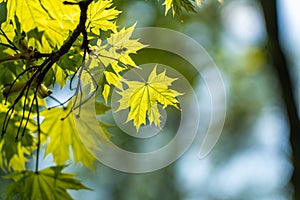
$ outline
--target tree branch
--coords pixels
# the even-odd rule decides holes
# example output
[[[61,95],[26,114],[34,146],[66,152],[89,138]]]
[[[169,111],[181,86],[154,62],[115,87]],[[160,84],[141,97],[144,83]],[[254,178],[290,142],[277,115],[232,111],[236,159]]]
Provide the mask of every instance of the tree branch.
[[[37,51],[33,51],[29,50],[28,52],[23,53],[19,53],[2,58],[0,58],[0,63],[9,61],[26,60],[36,60],[40,58],[46,57],[50,57],[51,55],[52,54],[45,53],[41,53]]]
[[[61,46],[61,47],[57,52],[53,53],[50,57],[50,63],[46,65],[46,67],[42,70],[40,74],[37,78],[38,83],[41,83],[47,73],[51,68],[54,63],[58,61],[61,57],[69,51],[71,47],[77,39],[78,38],[80,34],[85,32],[85,26],[87,19],[87,11],[89,4],[94,0],[85,0],[87,1],[82,1],[78,3],[79,6],[81,11],[79,24],[77,26],[70,37],[65,44]]]
[[[294,187],[294,199],[300,199],[300,126],[296,103],[291,79],[288,69],[287,59],[282,50],[279,39],[278,18],[276,0],[260,0],[261,5],[263,9],[265,19],[269,42],[269,50],[271,54],[271,63],[272,61],[274,71],[276,74],[280,84],[282,97],[287,115],[289,123],[290,129],[290,142],[292,150],[292,160],[294,167],[293,176],[292,174],[291,182]]]
[[[86,34],[86,26],[85,26],[87,19],[87,11],[88,7],[92,2],[94,0],[85,0],[87,1],[82,1],[78,3],[78,4],[80,8],[80,19],[78,24],[72,34],[66,42],[61,46],[59,50],[50,54],[48,58],[41,64],[33,74],[30,79],[26,82],[24,88],[21,90],[11,106],[7,112],[3,123],[2,132],[1,137],[5,134],[7,127],[7,126],[14,111],[15,106],[21,99],[27,90],[31,88],[33,83],[36,88],[37,91],[39,85],[43,83],[44,78],[49,70],[52,68],[53,64],[57,62],[62,56],[68,52],[81,33],[84,35]],[[12,87],[13,89],[14,84],[16,81],[16,79],[12,85],[11,85],[8,94],[10,91]],[[45,56],[45,54],[37,54],[40,56]],[[26,127],[26,123],[24,128],[25,129]],[[35,93],[37,92],[36,90]],[[21,123],[20,126],[22,125]]]

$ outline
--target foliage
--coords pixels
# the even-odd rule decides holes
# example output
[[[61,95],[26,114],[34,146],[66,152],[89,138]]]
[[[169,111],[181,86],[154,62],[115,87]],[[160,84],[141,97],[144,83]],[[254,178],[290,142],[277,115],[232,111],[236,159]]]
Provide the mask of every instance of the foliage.
[[[121,97],[119,110],[130,109],[127,121],[133,120],[135,126],[137,130],[148,121],[160,127],[160,114],[158,108],[159,103],[165,108],[169,105],[179,108],[177,97],[182,94],[168,87],[177,79],[166,76],[166,71],[157,74],[156,67],[152,71],[147,81],[142,82],[126,80],[122,76],[125,71],[138,68],[130,56],[146,46],[137,40],[131,38],[136,24],[126,28],[118,28],[116,21],[120,13],[113,5],[113,0],[92,0],[72,1],[54,0],[50,1],[44,0],[37,1],[31,0],[1,0],[1,12],[6,14],[0,18],[0,88],[2,92],[0,96],[0,118],[2,130],[2,136],[0,142],[0,168],[4,171],[12,173],[6,177],[14,181],[7,189],[7,199],[18,197],[22,199],[72,199],[65,190],[70,189],[89,189],[74,179],[73,175],[62,172],[65,164],[74,161],[92,169],[95,158],[83,144],[76,130],[72,113],[96,95],[101,97],[106,104],[97,101],[95,106],[97,110],[97,115],[103,115],[109,108],[109,99],[112,87],[116,88]],[[196,10],[189,0],[179,0],[173,1],[165,0],[166,13],[172,8],[174,14],[180,17],[183,8],[188,12]],[[52,154],[57,166],[39,170],[40,147],[46,145],[46,155]],[[52,95],[51,88],[58,84],[62,88],[69,88],[73,95],[66,102],[61,102]],[[35,171],[26,170],[26,164],[36,152],[36,166]],[[104,137],[109,138],[108,125],[99,120],[99,124],[104,130]],[[50,107],[45,99],[51,99],[57,102],[57,105]],[[95,79],[95,71],[100,67],[100,81]],[[87,132],[94,127],[88,127]]]
[[[195,7],[193,3],[193,1],[189,0],[164,0],[163,6],[164,4],[165,6],[165,15],[167,15],[168,11],[172,9],[172,15],[174,16],[176,15],[181,21],[182,17],[182,11],[184,10],[188,12],[196,12]],[[201,0],[195,0],[196,5],[199,7],[201,6]],[[218,0],[220,3],[224,1],[222,0]]]
[[[45,133],[46,137],[49,137],[49,142],[47,143],[45,155],[51,154],[53,155],[54,161],[57,165],[63,165],[70,160],[71,153],[70,150],[70,146],[71,146],[75,162],[81,162],[85,166],[90,167],[88,168],[93,169],[93,162],[95,159],[93,155],[88,151],[82,143],[76,129],[74,122],[73,115],[68,116],[65,120],[61,120],[61,118],[65,117],[70,110],[70,105],[66,108],[59,108],[48,110],[41,111],[41,115],[45,117],[44,121],[41,125],[41,130]],[[43,141],[46,142],[46,139]]]
[[[171,8],[172,8],[172,13],[174,17],[175,13],[181,20],[182,14],[182,9],[184,9],[189,12],[195,12],[195,8],[191,2],[190,0],[165,0],[164,4],[166,8],[165,9],[165,13],[166,15]],[[199,0],[198,3],[200,2]]]
[[[68,193],[67,194],[67,189],[79,190],[80,189],[89,189],[81,184],[79,181],[74,179],[74,175],[66,173],[61,172],[64,166],[57,166],[48,168],[42,170],[37,173],[35,172],[24,170],[26,171],[15,172],[5,177],[13,180],[15,184],[11,184],[7,189],[7,200],[14,199],[17,197],[21,199],[42,199],[46,200],[67,199],[72,199]]]
[[[122,80],[127,85],[127,89],[122,89],[119,93],[122,97],[119,101],[120,105],[117,111],[125,109],[130,108],[130,111],[128,115],[127,122],[133,120],[135,127],[136,125],[137,132],[141,125],[146,125],[146,119],[148,119],[150,124],[154,123],[156,126],[160,127],[160,120],[161,114],[159,113],[158,104],[159,102],[165,108],[169,105],[173,106],[179,109],[178,102],[176,97],[183,94],[169,88],[169,87],[176,78],[171,78],[166,75],[166,70],[159,74],[157,74],[157,67],[155,67],[149,76],[148,81],[132,81]]]

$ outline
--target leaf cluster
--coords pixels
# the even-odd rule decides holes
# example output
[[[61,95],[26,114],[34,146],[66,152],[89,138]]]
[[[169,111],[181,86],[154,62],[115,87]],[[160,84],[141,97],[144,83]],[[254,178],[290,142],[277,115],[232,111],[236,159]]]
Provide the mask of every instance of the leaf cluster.
[[[184,10],[188,12],[196,12],[195,7],[190,0],[165,0],[164,4],[165,6],[165,14],[166,16],[168,12],[171,8],[172,9],[172,13],[174,17],[176,15],[181,21],[182,17],[182,11]]]
[[[70,189],[88,189],[75,179],[73,175],[62,172],[65,165],[73,162],[79,163],[93,170],[95,157],[88,147],[96,147],[97,145],[93,138],[88,136],[83,143],[74,122],[74,117],[81,117],[88,121],[81,125],[88,131],[92,133],[96,129],[88,122],[93,116],[80,112],[81,105],[89,103],[91,98],[98,97],[95,106],[97,115],[104,115],[106,111],[110,109],[110,96],[114,87],[120,96],[118,110],[129,110],[127,122],[132,120],[137,131],[148,122],[160,127],[161,114],[158,109],[158,105],[174,107],[180,109],[177,97],[183,94],[170,88],[176,78],[171,78],[166,75],[166,70],[158,74],[155,66],[147,80],[133,81],[123,78],[123,74],[127,71],[140,69],[130,56],[146,46],[140,43],[138,39],[133,39],[132,35],[136,25],[119,29],[116,21],[120,13],[113,5],[113,0],[87,0],[83,1],[43,0],[38,1],[30,0],[0,0],[0,7],[6,15],[0,19],[0,79],[0,117],[2,132],[0,143],[0,168],[4,171],[12,173],[6,177],[14,181],[8,188],[7,199],[19,198],[24,199],[72,199],[65,190]],[[192,4],[187,0],[166,1],[166,13],[171,7],[176,15],[181,16],[181,10],[194,11]],[[46,150],[44,156],[51,154],[54,162],[57,166],[39,170],[40,149],[44,146]],[[56,91],[52,91],[58,83],[60,90],[67,90],[73,94],[66,101],[62,102],[53,95]],[[100,138],[103,143],[110,138],[108,130],[109,125],[99,120],[99,126],[104,130]],[[36,152],[36,166],[35,171],[26,170],[26,164]],[[48,98],[57,103],[53,106],[47,105]]]
[[[65,166],[56,166],[41,170],[38,173],[26,170],[25,171],[15,172],[11,174],[6,176],[6,178],[11,179],[15,182],[6,189],[7,193],[7,199],[9,200],[17,198],[27,200],[35,199],[52,200],[62,199],[71,200],[71,196],[68,194],[67,189],[77,190],[84,189],[90,189],[82,184],[78,180],[74,179],[74,175],[67,173],[63,173],[62,170]]]

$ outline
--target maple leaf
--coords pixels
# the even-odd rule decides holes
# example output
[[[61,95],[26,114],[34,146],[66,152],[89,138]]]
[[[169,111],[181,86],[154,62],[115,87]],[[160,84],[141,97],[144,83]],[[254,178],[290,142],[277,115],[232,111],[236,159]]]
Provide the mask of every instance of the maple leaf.
[[[79,20],[80,9],[78,7],[65,5],[63,4],[63,0],[54,0],[50,1],[44,0],[37,1],[31,0],[12,0],[7,2],[7,11],[8,9],[7,18],[9,20],[13,20],[17,17],[24,31],[28,32],[36,28],[39,32],[43,32],[42,38],[40,40],[40,45],[35,44],[30,42],[28,44],[45,52],[51,52],[53,47],[57,47],[62,45],[65,39],[69,34],[69,30],[73,30],[76,26]]]
[[[108,125],[95,121],[95,113],[98,115],[104,114],[109,108],[102,104],[88,99],[83,105],[79,102],[75,104],[75,107],[80,105],[80,110],[73,110],[70,115],[70,111],[73,105],[73,102],[69,102],[66,108],[55,108],[48,110],[44,110],[39,114],[44,117],[41,127],[42,132],[50,139],[47,145],[45,154],[47,155],[51,153],[53,155],[54,161],[57,165],[64,165],[66,162],[71,160],[71,151],[75,162],[81,162],[83,165],[88,167],[92,170],[94,169],[93,164],[94,160],[96,159],[93,153],[94,150],[100,150],[99,142],[107,144],[110,136],[107,131]],[[82,102],[86,99],[90,93],[90,87],[85,87],[90,80],[85,80],[88,77],[83,73],[84,80],[81,80],[84,86],[82,89]],[[47,138],[43,137],[42,139],[43,143],[47,142]],[[69,113],[69,117],[66,117]],[[100,128],[103,131],[99,131]],[[84,135],[80,134],[84,133]]]
[[[112,4],[112,0],[105,1],[101,0],[96,2],[92,2],[88,9],[87,13],[88,13],[87,27],[90,28],[91,31],[97,35],[100,35],[100,29],[105,31],[109,30],[116,31],[116,25],[113,20],[117,18],[117,16],[122,12],[117,10],[113,8],[111,8]]]
[[[164,109],[168,106],[173,106],[178,109],[180,109],[178,103],[177,97],[183,94],[169,88],[172,84],[173,81],[177,80],[177,78],[171,78],[166,75],[166,69],[161,73],[157,74],[156,70],[157,66],[156,65],[150,74],[147,82],[131,81],[126,80],[122,81],[127,85],[128,88],[117,93],[121,94],[121,98],[119,101],[120,105],[116,111],[124,110],[125,109],[130,108],[126,123],[133,120],[133,123],[137,130],[138,131],[141,125],[146,125],[146,119],[148,118],[150,124],[154,123],[156,126],[160,127],[160,119],[161,115],[158,108],[158,103],[162,105]]]
[[[107,41],[110,46],[109,50],[110,56],[117,59],[126,64],[129,64],[133,66],[135,65],[134,62],[132,64],[132,60],[127,60],[126,56],[132,53],[136,53],[139,50],[147,46],[142,44],[141,44],[138,39],[133,39],[131,38],[136,25],[137,24],[135,24],[130,27],[126,29],[125,28],[121,29],[118,33],[112,34],[112,36],[107,39]]]
[[[62,68],[59,65],[55,64],[54,63],[53,67],[55,75],[55,80],[60,86],[61,89],[65,84],[66,82],[66,75]]]
[[[59,165],[63,165],[70,160],[70,155],[71,153],[70,148],[71,146],[75,162],[81,162],[85,166],[90,167],[88,168],[93,169],[93,163],[95,158],[83,144],[75,126],[74,121],[74,117],[71,113],[65,120],[60,120],[65,117],[69,112],[71,106],[70,102],[67,108],[56,108],[49,110],[45,110],[41,112],[41,116],[45,117],[44,121],[41,124],[41,130],[51,139],[47,145],[46,150],[46,155],[51,153],[54,158],[54,162]],[[89,141],[93,143],[93,140]],[[97,144],[91,144],[95,146]]]
[[[5,177],[8,179],[12,179],[14,181],[6,188],[7,198],[8,200],[13,199],[35,199],[52,200],[61,199],[72,200],[71,196],[67,192],[68,189],[78,190],[83,189],[90,189],[83,185],[79,181],[75,179],[73,174],[65,173],[61,172],[64,166],[58,166],[47,168],[42,170],[37,173],[32,171],[27,170],[19,172],[15,172]]]
[[[182,10],[184,9],[188,12],[196,12],[195,9],[194,5],[189,1],[191,0],[164,0],[166,1],[162,4],[165,5],[165,14],[166,16],[168,12],[172,7],[172,13],[174,17],[175,13],[179,18],[180,20],[182,16]],[[198,3],[200,3],[200,1],[198,0],[195,1]]]
[[[112,85],[119,88],[120,84],[122,80],[122,76],[120,74],[121,71],[126,70],[128,65],[132,67],[136,67],[136,65],[132,59],[131,60],[130,54],[135,54],[139,50],[147,46],[142,44],[141,44],[138,39],[132,39],[132,34],[136,25],[135,23],[134,25],[126,29],[124,28],[117,32],[111,35],[107,40],[108,45],[98,47],[97,53],[100,55],[99,60],[106,66],[111,66],[111,72],[104,71],[104,75],[106,80],[106,84],[104,85],[102,94],[106,102],[107,103],[111,88]],[[122,67],[118,65],[118,62],[122,63]]]
[[[13,170],[16,171],[25,169],[25,164],[28,160],[28,157],[33,150],[35,149],[35,145],[34,138],[31,132],[33,130],[31,127],[36,125],[30,120],[29,122],[23,138],[19,141],[16,141],[15,131],[18,127],[17,123],[21,120],[21,116],[16,113],[12,121],[12,123],[8,124],[7,130],[7,134],[2,137],[0,141],[0,168],[4,171],[9,171]],[[5,115],[5,112],[3,112],[7,107],[3,105],[5,103],[1,102],[0,107],[0,126],[2,128]]]

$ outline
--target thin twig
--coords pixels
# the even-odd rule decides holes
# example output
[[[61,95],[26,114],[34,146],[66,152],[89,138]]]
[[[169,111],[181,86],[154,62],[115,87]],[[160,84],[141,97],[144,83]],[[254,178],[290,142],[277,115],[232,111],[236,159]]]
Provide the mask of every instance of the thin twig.
[[[40,148],[41,140],[40,136],[41,132],[40,125],[39,107],[38,100],[36,92],[34,96],[36,102],[36,106],[37,120],[38,131],[37,132],[37,144],[36,159],[36,166],[35,170],[37,174],[38,173],[39,167],[39,158]],[[37,85],[36,91],[38,90],[38,86]]]
[[[12,83],[12,84],[9,85],[9,89],[8,90],[7,95],[3,95],[6,97],[5,100],[5,104],[7,103],[8,97],[13,87],[16,83],[19,78],[29,71],[36,68],[35,66],[31,67],[30,67],[26,69],[17,76]]]
[[[17,141],[19,136],[19,133],[21,129],[21,127],[25,118],[26,107],[27,99],[27,98],[24,99],[23,108],[22,117],[18,128],[15,140]],[[26,91],[25,96],[27,96],[29,92],[30,88],[28,87]],[[22,129],[24,130],[26,127],[26,126]],[[27,117],[27,118],[28,119],[30,117]],[[23,133],[22,136],[23,138]],[[30,114],[29,112],[28,116],[29,114]]]
[[[80,18],[79,23],[67,41],[62,45],[58,51],[54,52],[45,60],[38,68],[35,72],[26,83],[24,87],[20,92],[7,112],[3,122],[2,133],[2,137],[6,131],[9,122],[14,111],[16,105],[21,99],[28,88],[30,89],[33,82],[36,84],[36,89],[34,98],[37,98],[36,95],[39,85],[43,82],[44,78],[53,65],[55,63],[65,54],[68,52],[81,33],[84,35],[86,35],[85,25],[87,20],[87,11],[89,4],[91,4],[93,0],[85,0],[87,1],[82,1],[78,3],[81,11],[80,14]],[[11,42],[2,29],[0,30],[9,43],[15,47],[15,45]],[[10,87],[9,92],[13,86],[16,82],[16,79]],[[83,46],[87,46],[86,42],[85,40]],[[29,113],[31,112],[32,105],[31,104]],[[21,76],[21,75],[17,77],[19,78]],[[27,120],[25,126],[28,122]],[[25,73],[21,73],[22,75]],[[27,96],[24,97],[27,98]]]
[[[17,52],[18,49],[15,45],[8,37],[4,31],[0,28],[0,31],[1,33],[5,38],[10,45],[13,46],[15,51]]]
[[[18,50],[18,49],[11,45],[10,44],[0,43],[1,46],[4,46],[16,51]]]

